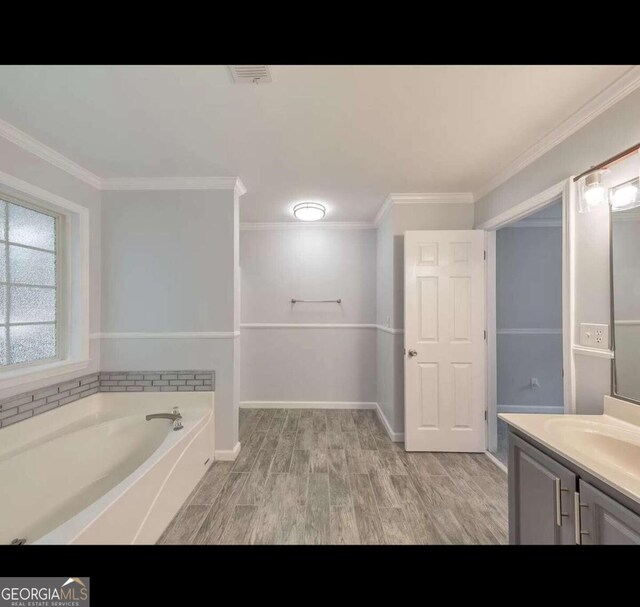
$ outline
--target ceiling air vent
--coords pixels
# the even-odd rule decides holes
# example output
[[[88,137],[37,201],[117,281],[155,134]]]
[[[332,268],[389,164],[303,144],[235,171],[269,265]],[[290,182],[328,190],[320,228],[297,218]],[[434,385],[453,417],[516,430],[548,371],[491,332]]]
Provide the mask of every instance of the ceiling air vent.
[[[252,83],[256,84],[263,83],[268,83],[272,81],[268,66],[264,65],[230,65],[229,67],[232,76],[235,83]]]

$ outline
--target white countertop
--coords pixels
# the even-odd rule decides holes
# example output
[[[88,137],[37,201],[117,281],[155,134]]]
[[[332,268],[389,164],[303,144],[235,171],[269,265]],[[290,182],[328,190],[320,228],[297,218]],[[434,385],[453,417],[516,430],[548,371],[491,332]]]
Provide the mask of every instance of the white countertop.
[[[606,396],[604,415],[503,414],[497,416],[521,433],[533,439],[640,504],[640,406]]]

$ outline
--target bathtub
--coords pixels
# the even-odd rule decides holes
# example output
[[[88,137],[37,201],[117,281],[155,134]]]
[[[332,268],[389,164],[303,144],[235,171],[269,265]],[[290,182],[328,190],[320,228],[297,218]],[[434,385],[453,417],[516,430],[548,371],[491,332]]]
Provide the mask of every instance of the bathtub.
[[[99,393],[0,430],[0,485],[3,489],[0,504],[0,544],[7,544],[17,538],[26,538],[27,544],[154,544],[214,459],[214,392],[164,393],[140,392],[135,393]],[[183,430],[174,431],[170,420],[158,419],[146,421],[144,416],[149,413],[169,412],[177,405],[183,417]]]

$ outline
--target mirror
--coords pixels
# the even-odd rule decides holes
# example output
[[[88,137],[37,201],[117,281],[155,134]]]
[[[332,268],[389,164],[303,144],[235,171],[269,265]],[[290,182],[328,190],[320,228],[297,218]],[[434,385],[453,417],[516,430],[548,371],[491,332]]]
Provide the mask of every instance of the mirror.
[[[612,290],[612,324],[615,355],[613,370],[613,393],[617,396],[640,403],[640,207],[617,210],[613,204],[610,211],[611,225],[611,268]],[[628,183],[630,187],[638,187],[638,179]]]

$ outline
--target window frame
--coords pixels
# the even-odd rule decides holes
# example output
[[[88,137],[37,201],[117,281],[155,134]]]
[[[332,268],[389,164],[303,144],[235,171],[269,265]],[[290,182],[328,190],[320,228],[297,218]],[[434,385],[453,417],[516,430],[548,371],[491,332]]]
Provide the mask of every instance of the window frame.
[[[7,371],[44,365],[65,360],[67,356],[67,348],[68,316],[66,308],[68,297],[65,297],[68,282],[67,277],[66,241],[65,224],[65,219],[63,215],[50,209],[5,194],[0,191],[0,202],[16,205],[52,217],[55,222],[55,230],[56,242],[54,251],[56,263],[56,316],[55,320],[56,330],[56,356],[8,365],[0,365],[0,377]],[[4,242],[7,248],[6,255],[9,260],[9,248],[11,244],[7,230]],[[21,286],[15,283],[6,282],[7,289],[6,293],[7,301],[10,296],[10,286]],[[6,323],[8,333],[10,330],[10,320],[7,316]],[[6,225],[8,230],[8,216],[7,214]],[[13,244],[20,246],[17,242]],[[9,345],[7,345],[7,356]]]
[[[90,365],[89,306],[89,209],[46,190],[0,171],[0,199],[56,217],[57,299],[57,326],[58,352],[57,357],[9,365],[0,366],[0,390],[85,369]]]

